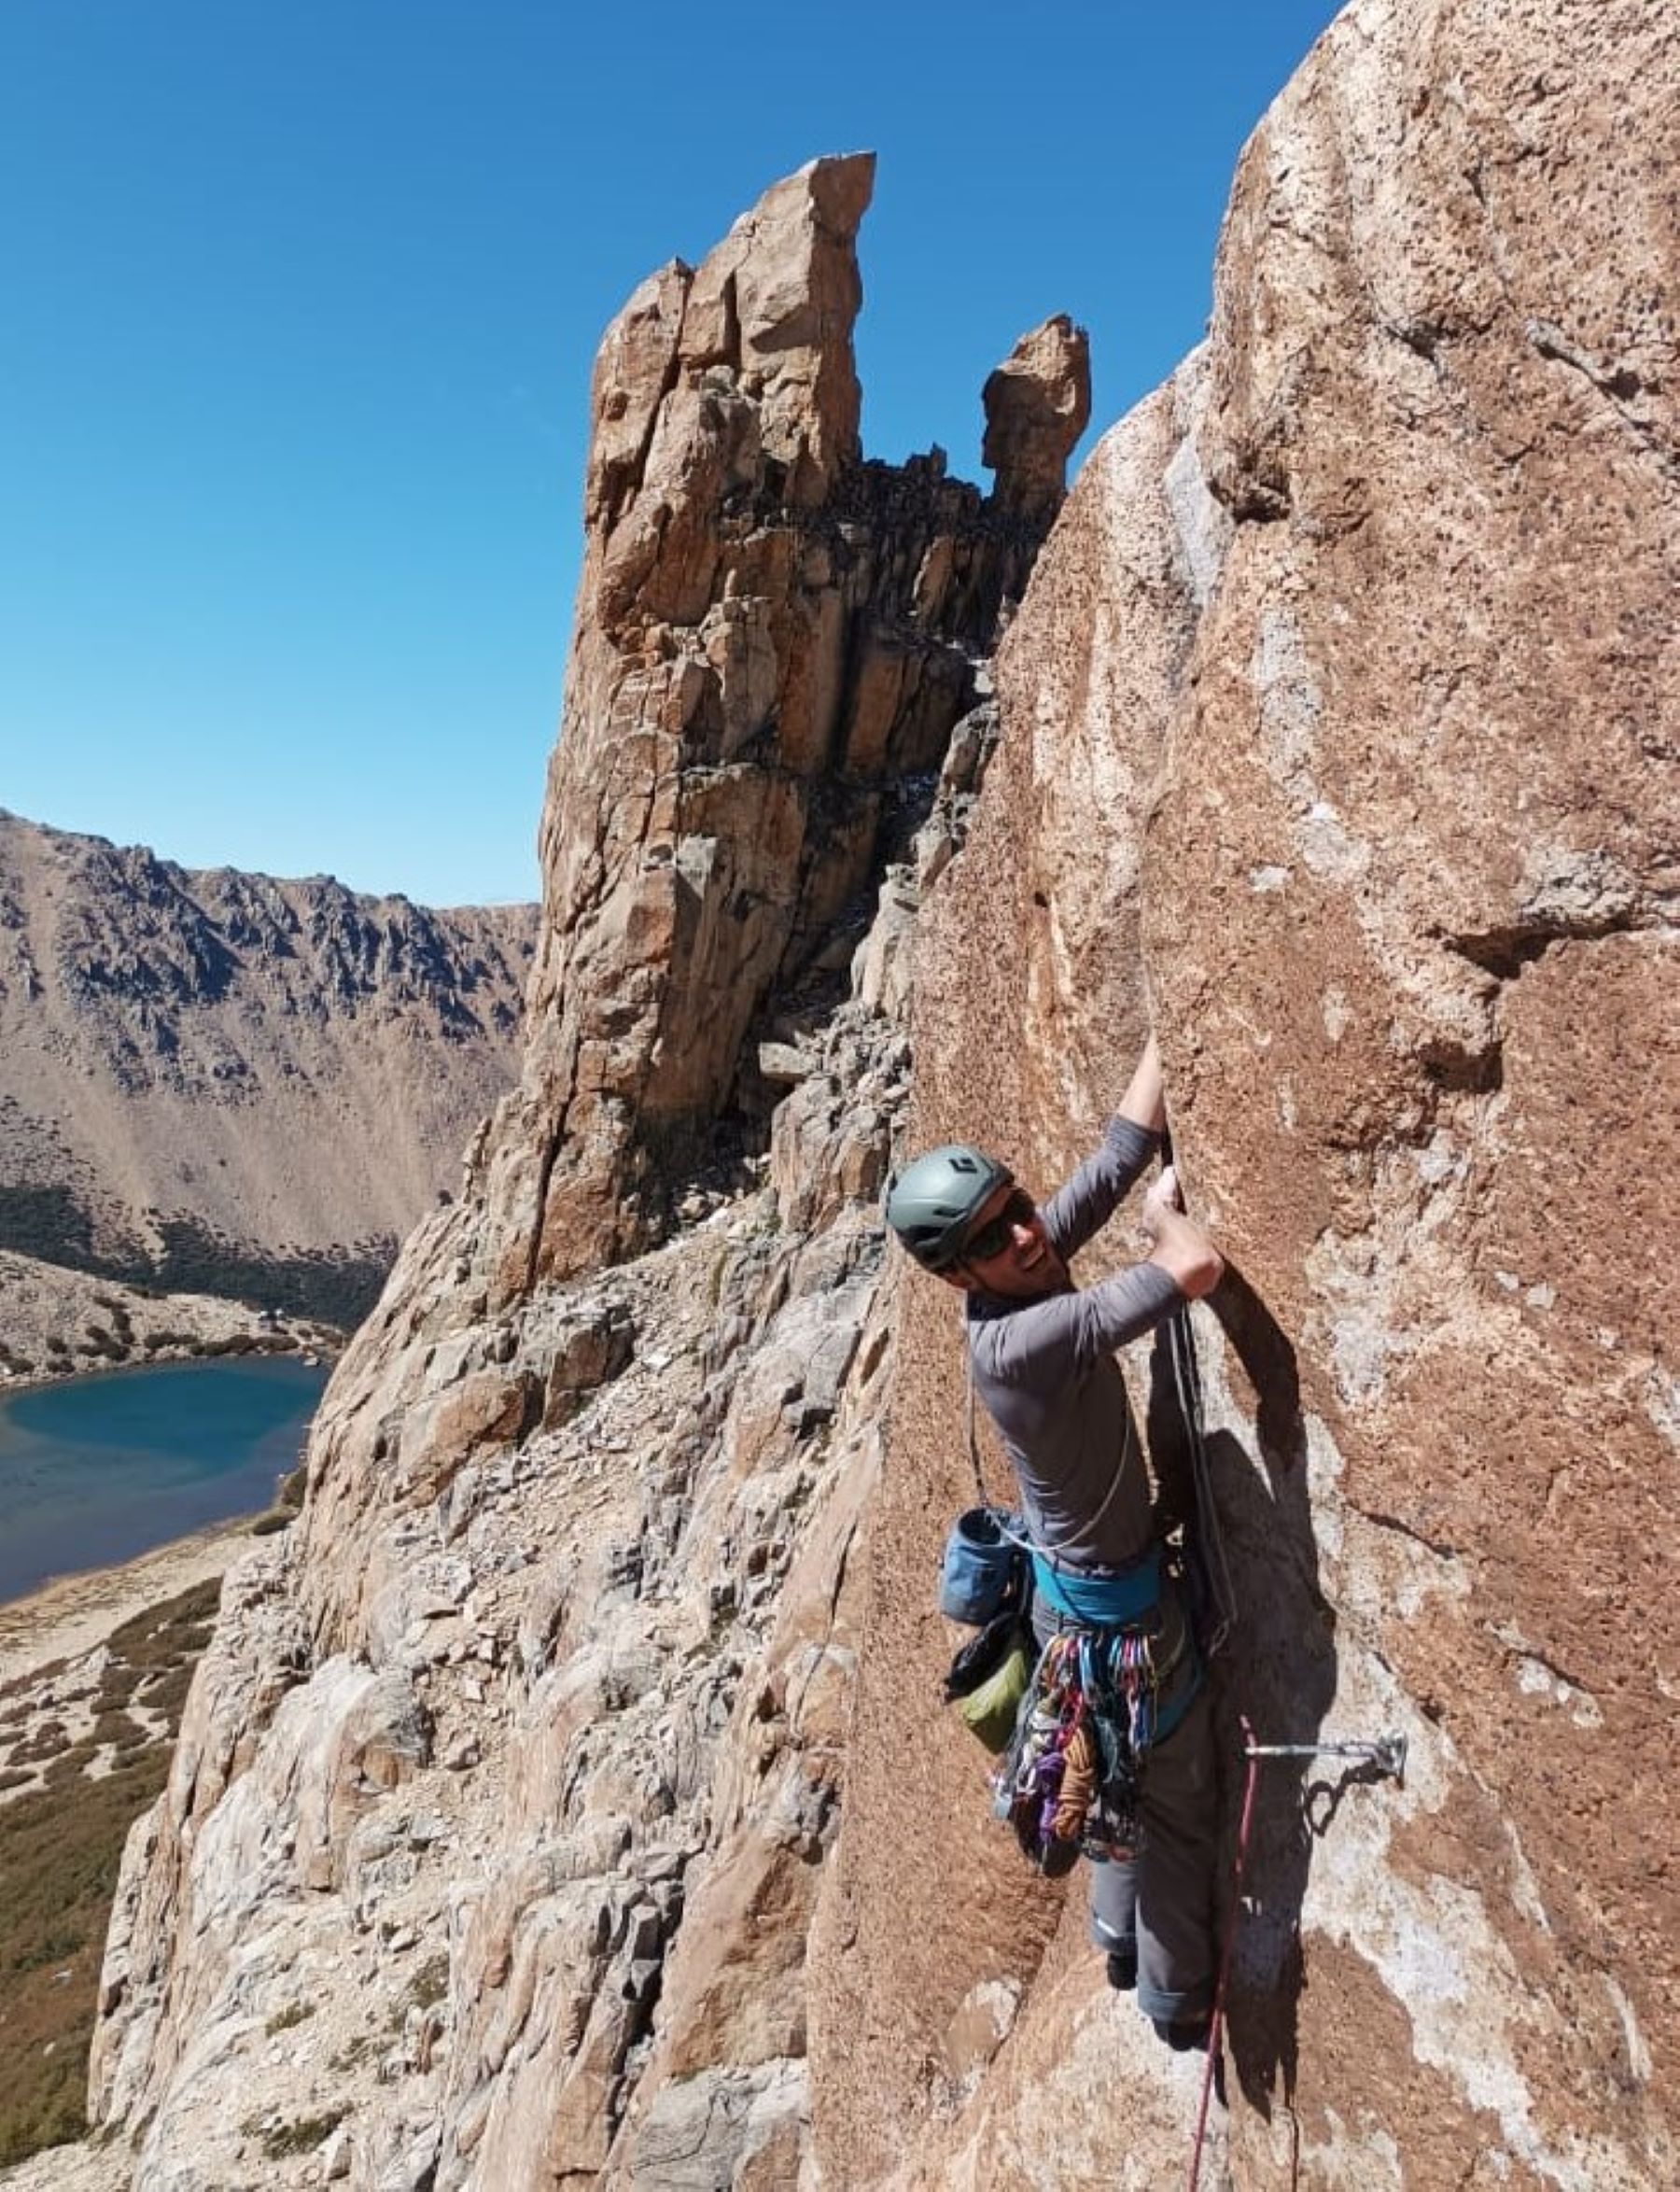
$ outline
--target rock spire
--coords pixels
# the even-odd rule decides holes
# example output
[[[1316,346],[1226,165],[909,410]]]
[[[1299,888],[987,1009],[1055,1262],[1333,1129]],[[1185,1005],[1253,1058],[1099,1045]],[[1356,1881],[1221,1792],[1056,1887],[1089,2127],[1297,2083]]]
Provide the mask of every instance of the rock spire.
[[[497,1261],[486,1281],[499,1300],[627,1251],[653,1237],[682,1173],[717,1156],[729,1124],[763,1101],[740,1076],[749,1032],[794,989],[872,872],[901,782],[937,766],[953,724],[974,699],[973,663],[989,650],[1002,600],[1018,595],[1052,511],[1047,499],[988,502],[928,457],[898,470],[861,460],[851,331],[861,293],[854,238],[873,185],[872,157],[819,160],[773,188],[694,271],[674,261],[637,289],[605,337],[596,368],[586,504],[587,547],[563,716],[541,835],[547,926],[531,998],[532,1037],[518,1111],[495,1135],[488,1183]],[[1084,343],[1064,321],[1050,346],[1032,337],[1009,368],[1021,419],[1057,409],[1084,417]],[[1045,358],[1054,358],[1055,390],[1032,397]],[[1039,447],[1024,428],[1011,447]]]
[[[1059,314],[1021,337],[1008,358],[987,378],[982,395],[987,424],[981,461],[995,473],[995,497],[1000,507],[1025,520],[1048,523],[1064,499],[1067,460],[1090,419],[1089,348],[1085,332]]]
[[[957,846],[996,732],[987,666],[1003,607],[1022,594],[1045,527],[949,477],[937,452],[895,469],[861,457],[850,331],[860,295],[853,242],[873,171],[861,158],[817,162],[773,189],[696,270],[672,263],[637,291],[606,336],[595,380],[585,561],[541,840],[545,896],[521,1087],[480,1130],[461,1201],[421,1224],[329,1388],[311,1440],[304,1516],[235,1576],[187,1712],[171,1787],[132,1844],[109,1946],[92,2080],[101,2118],[143,2129],[141,2181],[182,2185],[282,2167],[390,2188],[673,2181],[791,2183],[807,2136],[804,1939],[838,1814],[846,1700],[859,1637],[857,1518],[879,1450],[888,1306],[875,1212],[909,1065],[901,1028],[915,900]],[[312,2045],[275,2052],[266,2031],[308,2015]]]

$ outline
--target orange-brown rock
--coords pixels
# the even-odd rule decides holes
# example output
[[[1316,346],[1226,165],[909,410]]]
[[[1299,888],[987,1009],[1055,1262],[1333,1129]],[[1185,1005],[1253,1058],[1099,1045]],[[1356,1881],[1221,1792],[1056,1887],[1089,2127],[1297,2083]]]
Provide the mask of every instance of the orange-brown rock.
[[[284,2165],[383,2186],[711,2181],[783,2185],[809,2154],[805,1937],[838,1815],[863,1569],[851,1555],[875,1477],[888,1365],[876,1203],[907,1079],[900,964],[917,869],[959,842],[988,739],[981,707],[941,776],[953,724],[982,690],[1001,605],[1023,584],[1042,532],[921,458],[898,471],[860,459],[848,330],[859,293],[851,245],[870,163],[822,162],[773,191],[696,273],[674,267],[640,290],[609,335],[597,377],[589,544],[564,725],[544,825],[545,917],[524,1086],[480,1131],[462,1200],[420,1225],[317,1414],[303,1517],[233,1584],[167,1792],[133,1844],[113,1927],[92,2075],[97,2114],[135,2132],[140,2182],[210,2182]],[[771,1139],[767,1158],[697,1170],[735,1113],[736,1141]],[[274,2046],[268,2026],[308,2006],[310,2047]],[[886,854],[897,855],[889,915],[870,920]],[[313,2157],[302,2134],[340,2115]]]
[[[1207,352],[1105,440],[1076,485],[999,661],[1003,735],[969,849],[924,916],[917,946],[943,972],[918,993],[915,1133],[989,1137],[1048,1183],[1082,1150],[1151,1019],[1162,1033],[1180,1164],[1239,1272],[1198,1320],[1214,1412],[1213,1462],[1243,1616],[1219,1690],[1234,1809],[1239,1709],[1273,1738],[1407,1735],[1406,1787],[1267,1766],[1237,1946],[1229,2132],[1213,2162],[1235,2185],[1664,2185],[1676,2171],[1673,1834],[1657,1792],[1673,1739],[1677,1290],[1660,1244],[1676,1230],[1676,697],[1666,667],[1680,530],[1673,283],[1680,239],[1665,144],[1680,104],[1680,35],[1665,7],[1362,4],[1341,16],[1246,149],[1224,232]],[[1195,2096],[1080,1945],[1075,1894],[1055,1938],[1056,1899],[987,1836],[960,1760],[921,1708],[943,1646],[924,1608],[942,1518],[962,1497],[960,1358],[940,1289],[906,1299],[843,1833],[819,1921],[813,2059],[819,2151],[843,2184],[1158,2185],[1185,2166]],[[971,2030],[975,1988],[1024,1988],[1010,2036],[948,2129],[950,2049]],[[890,1836],[905,1746],[921,1742],[938,1846]]]
[[[492,1298],[511,1301],[537,1279],[585,1271],[655,1234],[672,1186],[738,1103],[743,1046],[768,997],[798,977],[876,865],[891,785],[935,766],[973,693],[973,658],[989,649],[1001,599],[1019,591],[1051,512],[987,502],[928,457],[896,471],[861,462],[850,328],[861,296],[853,241],[873,184],[870,156],[818,162],[775,187],[695,271],[675,262],[640,288],[609,332],[597,361],[586,512],[588,541],[567,695],[542,831],[546,925],[531,1001],[532,1033],[522,1092],[488,1159]],[[1082,338],[1066,333],[1056,401],[1089,405]]]
[[[1088,346],[1086,335],[1065,316],[1057,316],[1019,339],[1008,358],[988,377],[982,394],[987,424],[981,461],[995,473],[995,496],[1001,506],[1023,517],[1046,521],[1058,512],[1065,494],[1067,460],[1088,423],[1090,412]]]
[[[1234,1822],[1239,1712],[1271,1738],[1406,1736],[1406,1781],[1267,1765],[1233,1960],[1228,2082],[1201,2180],[1239,2187],[1664,2187],[1675,2181],[1675,1912],[1666,1796],[1675,1682],[1672,1561],[1680,1413],[1673,1373],[1675,704],[1666,668],[1680,505],[1668,289],[1680,247],[1663,149],[1680,91],[1680,35],[1657,0],[1354,0],[1266,119],[1239,168],[1207,345],[1102,442],[1071,493],[984,695],[950,743],[934,812],[896,844],[870,928],[835,920],[857,820],[932,727],[917,698],[986,561],[935,474],[849,471],[794,338],[774,387],[709,307],[689,374],[682,316],[728,279],[667,272],[616,328],[625,406],[597,428],[599,504],[547,826],[548,930],[527,1078],[487,1131],[466,1203],[426,1221],[328,1394],[300,1525],[235,1577],[167,1793],[128,1854],[94,2058],[96,2110],[149,2187],[339,2175],[366,2187],[1131,2187],[1183,2181],[1200,2066],[1165,2052],[1084,1945],[1081,1900],[1029,1873],[988,1817],[982,1754],[936,1706],[951,1640],[931,1606],[943,1527],[967,1496],[961,1346],[949,1294],[883,1255],[876,1200],[892,1146],[960,1133],[1000,1145],[1042,1186],[1086,1148],[1152,1021],[1162,1034],[1183,1174],[1234,1262],[1198,1314],[1213,1482],[1240,1609],[1215,1696]],[[654,1163],[736,1099],[746,986],[778,1090],[763,1186],[703,1190],[687,1166],[660,1246]],[[854,995],[821,1014],[785,985],[802,965],[851,966]],[[826,264],[826,232],[778,200],[777,246]],[[800,848],[774,912],[728,895]],[[264,2159],[337,2108],[336,2144]],[[307,1990],[316,2044],[274,2037]],[[1089,1269],[1128,1253],[1124,1219]]]

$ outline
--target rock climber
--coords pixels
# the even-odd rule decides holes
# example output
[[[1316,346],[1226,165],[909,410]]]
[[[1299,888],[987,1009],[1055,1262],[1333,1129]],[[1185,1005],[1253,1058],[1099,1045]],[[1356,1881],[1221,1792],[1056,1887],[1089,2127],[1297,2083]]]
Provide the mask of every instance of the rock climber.
[[[1162,1566],[1149,1481],[1115,1350],[1219,1283],[1225,1261],[1205,1232],[1183,1213],[1170,1167],[1149,1188],[1141,1210],[1148,1258],[1090,1286],[1075,1286],[1070,1260],[1110,1217],[1159,1147],[1165,1122],[1161,1061],[1152,1036],[1099,1148],[1042,1207],[1019,1187],[1008,1166],[966,1145],[938,1148],[910,1164],[890,1187],[886,1215],[899,1240],[922,1267],[963,1292],[973,1388],[996,1426],[1014,1470],[1032,1553],[1034,1633],[1042,1649],[1057,1634],[1144,1639],[1155,1683],[1155,1738],[1140,1759],[1135,1795],[1140,1848],[1091,1868],[1091,1932],[1115,1987],[1136,1989],[1139,2006],[1170,2047],[1206,2046],[1215,1976],[1213,1886],[1217,1834],[1216,1786],[1208,1696],[1181,1589]]]

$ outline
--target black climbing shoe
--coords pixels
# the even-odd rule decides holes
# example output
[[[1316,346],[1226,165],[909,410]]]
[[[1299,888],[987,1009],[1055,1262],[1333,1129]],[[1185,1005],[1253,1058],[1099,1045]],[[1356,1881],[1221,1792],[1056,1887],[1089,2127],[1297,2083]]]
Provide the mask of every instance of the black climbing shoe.
[[[1211,2016],[1205,2013],[1202,2016],[1177,2021],[1153,2019],[1155,2030],[1169,2048],[1176,2052],[1206,2051],[1211,2027]]]
[[[1108,1982],[1112,1988],[1121,1991],[1131,1991],[1135,1989],[1138,1973],[1138,1955],[1135,1942],[1127,1942],[1107,1953],[1106,1965]]]

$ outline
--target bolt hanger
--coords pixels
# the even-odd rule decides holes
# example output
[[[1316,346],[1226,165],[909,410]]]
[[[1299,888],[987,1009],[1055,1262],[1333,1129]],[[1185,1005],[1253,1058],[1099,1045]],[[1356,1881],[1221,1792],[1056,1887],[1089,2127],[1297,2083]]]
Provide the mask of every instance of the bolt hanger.
[[[1373,1740],[1351,1740],[1293,1744],[1246,1743],[1243,1755],[1247,1758],[1330,1756],[1360,1759],[1376,1766],[1380,1773],[1403,1784],[1407,1752],[1407,1738],[1402,1734],[1390,1734]]]

